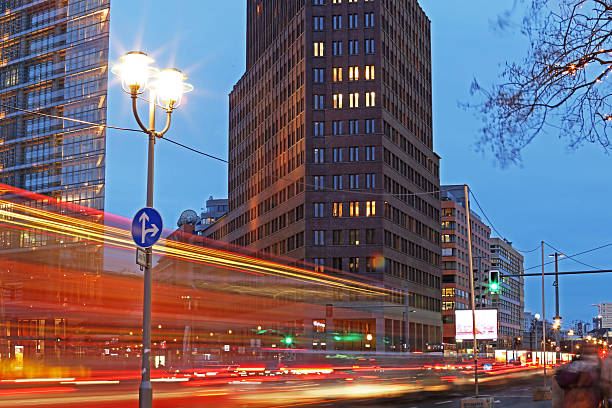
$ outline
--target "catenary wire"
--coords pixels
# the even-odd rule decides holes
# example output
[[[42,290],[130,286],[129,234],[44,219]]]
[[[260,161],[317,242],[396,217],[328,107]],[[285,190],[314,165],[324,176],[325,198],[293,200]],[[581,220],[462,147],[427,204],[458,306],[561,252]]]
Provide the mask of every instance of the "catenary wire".
[[[592,265],[583,262],[574,258],[574,256],[568,255],[554,247],[554,246],[547,242],[545,242],[545,244],[558,253],[564,255],[565,257],[570,259],[578,263],[583,265],[597,270],[601,270],[603,268],[596,267]]]
[[[470,187],[468,187],[468,191],[472,196],[478,207],[485,218],[489,223],[491,227],[502,239],[506,240],[505,236],[499,232],[499,231],[492,222],[483,209],[476,197],[473,191]],[[541,246],[537,246],[537,247],[531,250],[522,250],[512,247],[519,252],[526,253],[530,253],[535,251],[539,249],[540,247]]]
[[[593,248],[577,253],[573,254],[569,256],[565,255],[569,258],[579,256],[584,254],[596,251],[607,247],[612,246],[612,243],[607,243],[609,244],[604,244],[597,247]],[[524,269],[525,271],[537,268],[539,268],[543,265],[541,264],[537,265],[535,265]],[[554,263],[554,261],[548,261],[550,262],[545,262],[544,265],[548,265],[552,263]]]

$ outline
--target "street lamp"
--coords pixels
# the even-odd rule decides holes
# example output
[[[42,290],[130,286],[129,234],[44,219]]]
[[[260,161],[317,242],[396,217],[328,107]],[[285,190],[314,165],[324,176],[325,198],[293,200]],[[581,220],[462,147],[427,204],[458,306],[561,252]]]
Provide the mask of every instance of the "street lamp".
[[[122,89],[129,94],[132,100],[132,108],[135,119],[142,131],[149,135],[148,153],[147,192],[146,207],[153,207],[154,153],[156,139],[163,137],[170,127],[172,113],[181,103],[183,94],[193,90],[193,86],[184,82],[186,78],[181,72],[175,69],[166,69],[161,71],[151,66],[153,59],[141,52],[130,52],[120,57],[118,64],[113,66],[112,71],[121,79]],[[145,251],[146,257],[146,266],[144,270],[143,329],[142,375],[139,390],[139,408],[150,408],[152,404],[152,388],[150,377],[151,327],[152,257],[152,247],[147,247]],[[149,91],[149,125],[145,126],[139,116],[137,106],[137,98],[148,89]],[[166,124],[162,131],[156,131],[155,112],[157,102],[166,112]]]

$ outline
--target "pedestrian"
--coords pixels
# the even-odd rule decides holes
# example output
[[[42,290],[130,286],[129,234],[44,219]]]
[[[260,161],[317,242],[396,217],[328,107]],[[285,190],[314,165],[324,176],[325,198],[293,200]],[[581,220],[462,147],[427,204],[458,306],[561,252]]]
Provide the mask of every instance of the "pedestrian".
[[[601,372],[601,364],[597,352],[597,348],[593,345],[586,345],[580,358],[559,368],[555,374],[554,379],[563,395],[562,399],[563,403],[562,408],[597,408],[601,406],[602,398],[602,390],[600,382]]]

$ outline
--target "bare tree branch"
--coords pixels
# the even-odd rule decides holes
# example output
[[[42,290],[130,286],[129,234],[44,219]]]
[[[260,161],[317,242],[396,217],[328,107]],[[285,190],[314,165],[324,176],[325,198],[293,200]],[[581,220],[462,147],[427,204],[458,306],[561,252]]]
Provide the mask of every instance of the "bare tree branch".
[[[522,32],[529,40],[530,46],[527,56],[519,63],[507,63],[500,75],[500,82],[489,89],[483,88],[475,78],[470,91],[477,98],[477,102],[463,105],[475,112],[483,122],[477,145],[480,150],[490,150],[503,165],[520,163],[522,150],[540,134],[553,132],[566,141],[569,147],[577,148],[586,142],[599,143],[606,152],[610,146],[610,128],[612,124],[611,89],[609,75],[612,70],[612,0],[521,0],[526,7],[526,13],[522,23]]]

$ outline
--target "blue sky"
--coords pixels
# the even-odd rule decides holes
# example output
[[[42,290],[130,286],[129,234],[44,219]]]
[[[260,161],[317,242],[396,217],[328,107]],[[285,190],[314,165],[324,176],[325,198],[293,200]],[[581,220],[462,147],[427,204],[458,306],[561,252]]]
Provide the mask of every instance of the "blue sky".
[[[514,0],[473,0],[468,2],[421,0],[421,5],[432,22],[434,130],[434,148],[441,157],[441,180],[443,184],[469,184],[496,229],[521,250],[534,249],[543,240],[571,255],[612,241],[607,226],[608,215],[610,158],[597,145],[586,145],[576,151],[569,151],[555,133],[542,135],[524,151],[522,166],[500,169],[491,154],[477,153],[474,147],[480,124],[472,114],[458,107],[458,103],[470,101],[469,88],[474,77],[485,84],[493,81],[505,60],[521,59],[527,43],[515,30],[502,31],[492,28],[498,16],[513,7]],[[158,0],[111,1],[111,59],[115,60],[126,51],[141,50],[154,56],[158,67],[177,67],[187,73],[196,89],[175,114],[168,137],[212,154],[227,158],[228,94],[245,69],[245,1],[239,0],[218,2],[197,0],[164,1]],[[209,195],[227,196],[226,165],[161,141],[157,144],[155,206],[162,212],[166,227],[174,227],[182,210],[190,208],[199,212]],[[145,203],[146,157],[146,138],[137,134],[109,129],[107,137],[107,211],[130,217]],[[591,304],[612,300],[608,290],[612,282],[612,276],[602,275],[564,276],[561,281],[561,314],[566,322],[576,319],[589,319],[597,311]],[[128,97],[122,93],[116,80],[111,80],[109,87],[109,124],[134,128]],[[541,312],[541,282],[539,278],[526,278],[526,310]],[[598,268],[608,268],[612,246],[577,258]],[[546,280],[547,317],[554,313],[554,293],[551,279]],[[560,270],[582,270],[588,268],[569,259],[560,262]],[[540,250],[525,255],[525,268],[540,264]]]

